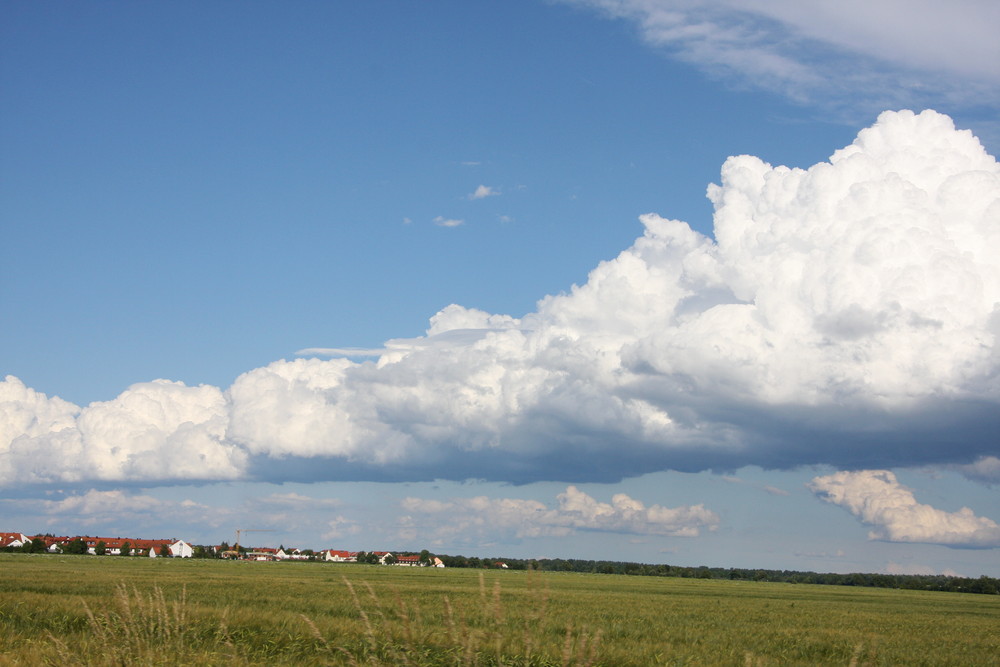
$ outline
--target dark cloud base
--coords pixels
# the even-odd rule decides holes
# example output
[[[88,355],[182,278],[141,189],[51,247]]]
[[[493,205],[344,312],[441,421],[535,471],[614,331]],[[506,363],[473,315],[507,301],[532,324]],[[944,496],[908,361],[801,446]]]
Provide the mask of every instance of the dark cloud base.
[[[742,433],[745,439],[738,443],[681,445],[659,444],[623,439],[620,434],[586,434],[572,439],[537,441],[537,435],[521,438],[516,435],[505,437],[500,449],[463,451],[457,446],[441,456],[442,448],[427,448],[434,456],[387,464],[370,464],[329,457],[275,459],[263,456],[251,458],[248,477],[260,481],[318,482],[335,481],[399,482],[485,480],[519,485],[545,481],[572,483],[613,483],[632,477],[665,470],[728,473],[749,465],[778,470],[821,464],[848,470],[970,463],[983,456],[1000,456],[1000,405],[979,401],[922,401],[905,411],[877,412],[870,409],[779,407],[715,409],[702,416],[716,424],[727,424]]]

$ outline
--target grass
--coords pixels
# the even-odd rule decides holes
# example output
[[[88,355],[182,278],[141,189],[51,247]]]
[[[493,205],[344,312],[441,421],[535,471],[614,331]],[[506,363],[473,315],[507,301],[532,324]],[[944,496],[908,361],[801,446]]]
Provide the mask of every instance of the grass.
[[[564,573],[459,570],[303,563],[232,562],[104,557],[0,554],[0,665],[158,665],[167,663],[313,665],[868,665],[1000,665],[1000,596],[785,584]]]

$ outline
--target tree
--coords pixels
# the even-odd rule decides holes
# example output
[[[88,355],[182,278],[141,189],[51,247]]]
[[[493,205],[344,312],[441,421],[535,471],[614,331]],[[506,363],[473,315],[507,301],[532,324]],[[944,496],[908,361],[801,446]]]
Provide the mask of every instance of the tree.
[[[27,551],[30,553],[43,553],[47,551],[47,546],[45,536],[39,535],[31,539],[27,546]]]
[[[386,565],[392,565],[396,563],[397,562],[397,558],[393,554],[389,554],[385,556],[384,563]]]
[[[120,555],[123,556],[127,556],[131,555],[131,547],[130,542],[126,541],[121,544]]]
[[[81,555],[87,553],[87,547],[85,542],[81,537],[77,537],[72,540],[64,547],[63,552],[67,554]]]
[[[168,545],[164,543],[160,546],[158,555],[162,557],[170,557],[171,553]]]
[[[423,549],[419,555],[419,562],[425,565],[429,565],[433,559],[433,555],[427,549]]]
[[[105,542],[103,540],[99,540],[95,546],[95,554],[100,556],[106,555],[107,549]]]

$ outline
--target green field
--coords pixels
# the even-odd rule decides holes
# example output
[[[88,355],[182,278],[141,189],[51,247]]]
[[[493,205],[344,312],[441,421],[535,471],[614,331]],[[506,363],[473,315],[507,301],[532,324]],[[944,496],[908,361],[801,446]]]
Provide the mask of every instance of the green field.
[[[0,554],[0,665],[81,664],[482,665],[1000,665],[1000,596],[844,587],[568,573],[385,567],[347,564],[234,562],[111,557]]]

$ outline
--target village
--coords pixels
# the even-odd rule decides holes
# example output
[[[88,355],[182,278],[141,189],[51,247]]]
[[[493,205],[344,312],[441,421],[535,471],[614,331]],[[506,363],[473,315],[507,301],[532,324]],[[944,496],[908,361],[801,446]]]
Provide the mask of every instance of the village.
[[[424,550],[418,554],[381,551],[351,551],[332,549],[319,550],[279,547],[247,547],[239,544],[239,533],[244,531],[237,531],[237,541],[231,546],[225,542],[212,546],[194,545],[179,539],[147,539],[118,537],[31,535],[17,532],[0,532],[0,550],[58,554],[86,554],[100,556],[118,556],[160,558],[213,558],[250,561],[317,561],[339,563],[362,563],[411,567],[445,567],[444,561]]]

